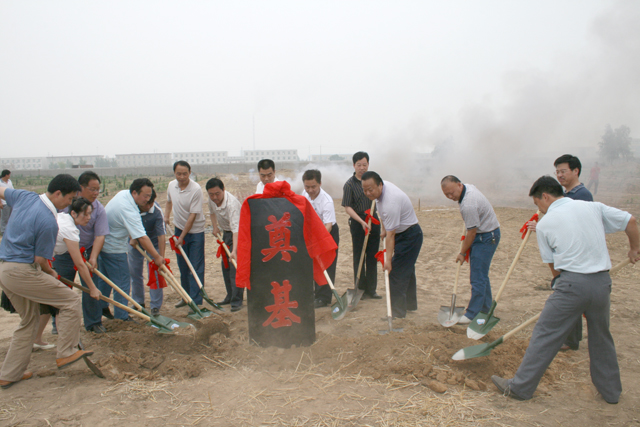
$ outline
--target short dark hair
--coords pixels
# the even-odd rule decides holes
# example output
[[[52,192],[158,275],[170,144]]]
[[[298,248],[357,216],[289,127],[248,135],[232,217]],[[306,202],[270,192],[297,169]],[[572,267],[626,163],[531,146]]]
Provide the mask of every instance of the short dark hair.
[[[134,190],[135,191],[140,194],[141,189],[145,186],[146,186],[150,187],[153,191],[154,186],[153,182],[150,179],[146,178],[136,178],[131,184],[129,190],[131,194]]]
[[[8,175],[10,175],[11,172],[7,169],[6,169],[2,170],[2,171],[0,175],[0,178],[2,178]]]
[[[68,194],[77,192],[82,190],[77,180],[72,176],[68,174],[59,174],[50,181],[48,185],[47,192],[51,194],[55,193],[56,191],[60,191],[63,196]]]
[[[206,190],[216,187],[221,188],[219,189],[224,190],[224,185],[223,181],[218,178],[213,178],[209,179],[206,184]]]
[[[267,170],[270,168],[274,170],[275,172],[275,163],[270,159],[263,159],[258,162],[257,166],[258,170],[262,169],[263,170]]]
[[[366,171],[362,176],[362,181],[373,179],[376,185],[380,186],[378,185],[384,184],[382,179],[378,173],[371,171]]]
[[[322,176],[320,171],[316,169],[312,169],[310,170],[306,170],[303,175],[302,178],[303,181],[311,180],[315,180],[318,184],[321,184],[321,180]]]
[[[89,182],[93,180],[97,180],[100,184],[102,182],[101,181],[99,177],[95,172],[91,171],[85,171],[78,177],[78,181],[80,185],[85,187],[88,186]]]
[[[69,208],[69,213],[71,213],[71,211],[76,212],[76,214],[84,213],[91,204],[91,202],[85,198],[81,197],[77,197],[75,198],[74,198]]]
[[[157,196],[155,189],[152,189],[152,193],[150,198],[148,202],[148,204],[154,202]]]
[[[367,162],[369,162],[369,157],[368,153],[361,151],[359,151],[354,154],[352,158],[354,166],[360,159],[366,158]]]
[[[548,175],[545,175],[536,180],[532,186],[529,193],[529,197],[541,198],[543,193],[546,193],[554,197],[560,197],[564,195],[562,186],[560,184],[556,179]]]
[[[448,175],[441,179],[441,186],[445,184],[446,182],[457,183],[461,183],[461,182],[456,176],[452,175]]]
[[[566,154],[559,157],[555,160],[554,165],[556,168],[560,164],[564,163],[568,163],[570,169],[572,170],[579,169],[578,175],[579,177],[582,170],[582,166],[580,161],[577,157],[570,154]]]
[[[189,163],[188,162],[183,160],[178,160],[180,161],[176,161],[173,165],[173,169],[174,173],[177,167],[178,166],[183,166],[188,168],[189,172],[191,172],[191,168]]]

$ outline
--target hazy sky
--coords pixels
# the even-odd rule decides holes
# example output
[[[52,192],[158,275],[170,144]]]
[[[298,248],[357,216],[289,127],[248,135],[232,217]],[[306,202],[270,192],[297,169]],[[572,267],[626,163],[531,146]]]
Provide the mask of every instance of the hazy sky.
[[[640,2],[591,0],[481,1],[276,1],[57,1],[0,0],[0,157],[51,155],[226,150],[235,155],[254,146],[254,121],[256,149],[298,149],[301,157],[319,153],[348,153],[377,146],[424,151],[445,139],[492,149],[506,141],[527,145],[535,134],[547,144],[587,145],[596,142],[607,123],[629,125],[637,138],[640,127],[639,39],[638,32]],[[499,142],[486,141],[486,133],[503,135]]]

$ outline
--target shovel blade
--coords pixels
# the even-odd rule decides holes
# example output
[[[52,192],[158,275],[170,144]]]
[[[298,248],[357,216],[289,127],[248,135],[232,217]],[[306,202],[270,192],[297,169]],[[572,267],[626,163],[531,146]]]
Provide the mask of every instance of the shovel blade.
[[[101,371],[87,356],[83,356],[82,358],[89,369],[98,377],[104,379],[105,377],[103,373]]]
[[[453,310],[453,314],[450,306],[441,306],[438,315],[438,320],[441,325],[448,328],[456,324],[465,312],[465,307],[455,307]]]
[[[500,319],[492,315],[485,313],[480,312],[473,320],[469,325],[467,329],[467,336],[472,339],[477,340],[483,337],[498,323]]]
[[[186,322],[179,322],[173,319],[160,315],[152,315],[149,311],[142,307],[142,313],[150,317],[150,321],[146,324],[155,326],[161,330],[159,332],[164,333],[172,332],[172,330],[178,327],[185,328],[191,327],[192,325]],[[162,329],[167,329],[163,331]]]
[[[358,289],[347,289],[347,291],[345,295],[347,296],[348,305],[348,309],[350,310],[355,308],[360,300],[363,294],[364,294],[364,290]]]
[[[480,357],[488,356],[491,352],[492,349],[503,342],[503,338],[502,337],[497,340],[491,343],[486,343],[468,347],[462,349],[455,353],[452,357],[453,360],[465,360],[473,358]]]
[[[334,320],[341,320],[345,315],[347,311],[348,304],[346,295],[339,296],[335,290],[334,293],[337,301],[331,307],[331,313]]]
[[[200,290],[204,300],[212,306],[217,309],[221,311],[226,311],[222,307],[214,302],[208,295],[203,287],[201,290]]]
[[[154,322],[153,319],[146,323],[147,326],[150,326],[156,329],[158,333],[167,334],[173,334],[173,330],[168,328],[163,325],[159,323]]]
[[[192,319],[195,320],[200,320],[213,314],[211,311],[205,308],[198,308],[196,304],[193,301],[188,304],[191,309],[191,310],[187,316],[187,317]]]

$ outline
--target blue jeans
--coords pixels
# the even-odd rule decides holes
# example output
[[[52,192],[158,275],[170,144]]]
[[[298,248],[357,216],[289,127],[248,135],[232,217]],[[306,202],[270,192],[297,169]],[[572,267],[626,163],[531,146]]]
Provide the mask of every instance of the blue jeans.
[[[205,243],[204,232],[187,235],[182,246],[194,269],[204,287],[204,255]],[[199,286],[190,270],[188,265],[182,256],[178,255],[177,260],[180,273],[181,285],[197,305],[201,305],[203,301]],[[183,233],[177,226],[175,229],[175,235],[179,236]]]
[[[125,293],[130,295],[130,276],[128,262],[128,253],[118,253],[114,254],[101,252],[98,258],[99,270]],[[112,287],[97,276],[94,276],[94,282],[103,295],[107,297],[111,296]],[[116,319],[125,320],[129,318],[129,313],[122,309],[116,307],[114,310],[114,316]],[[114,300],[126,306],[128,305],[128,300],[114,290]],[[103,309],[109,307],[106,302],[100,300],[100,307]]]
[[[145,305],[144,276],[143,277],[144,264],[147,262],[141,253],[137,249],[132,247],[128,255],[131,289],[131,295],[133,299],[141,305]],[[160,309],[163,302],[163,291],[161,288],[155,289],[149,289],[150,299],[150,308],[155,308]],[[157,283],[159,274],[155,272]]]
[[[490,232],[476,234],[474,241],[471,247],[470,258],[470,281],[472,289],[471,298],[465,314],[466,317],[472,319],[481,311],[486,313],[490,310],[492,302],[492,295],[489,277],[489,271],[492,259],[500,240],[500,229],[498,228]]]

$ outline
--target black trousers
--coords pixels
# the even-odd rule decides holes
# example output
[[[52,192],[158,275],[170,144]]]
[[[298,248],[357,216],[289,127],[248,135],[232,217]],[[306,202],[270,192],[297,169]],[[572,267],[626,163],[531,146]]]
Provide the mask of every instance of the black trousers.
[[[419,224],[415,224],[403,232],[395,235],[395,246],[391,264],[392,264],[392,269],[389,275],[390,293],[393,317],[405,318],[408,309],[413,311],[417,310],[417,284],[415,268],[416,263],[423,241],[423,233]]]
[[[358,288],[363,290],[368,294],[375,294],[377,287],[377,261],[374,255],[379,251],[380,239],[380,225],[372,224],[372,228],[369,237],[365,254],[365,259],[363,263],[360,279],[358,284]],[[353,254],[354,282],[357,276],[359,263],[365,237],[365,232],[361,224],[350,218],[349,223],[352,240]],[[361,218],[364,220],[365,216],[361,214]]]
[[[315,294],[315,299],[319,299],[328,303],[329,304],[331,303],[333,294],[329,285],[323,285],[321,286],[314,282]],[[327,272],[332,282],[335,286],[335,278],[336,270],[338,259],[338,250],[336,250],[336,256],[333,263],[327,268]],[[339,228],[337,223],[333,225],[330,233],[334,240],[339,247]]]
[[[229,300],[232,307],[238,307],[242,306],[244,292],[244,288],[238,288],[236,285],[236,270],[229,258],[228,264],[228,268],[225,268],[224,264],[224,260],[221,260],[221,266],[227,294],[224,300]],[[233,233],[230,231],[223,231],[223,240],[231,252],[233,249]]]

